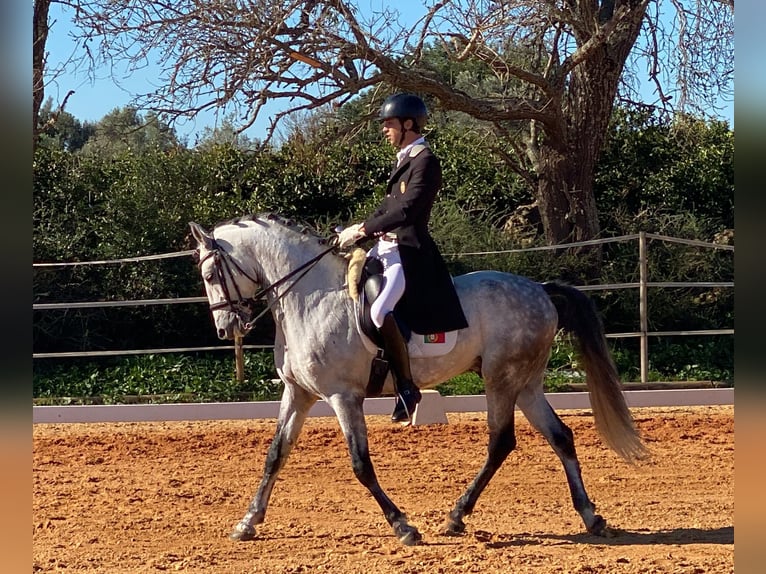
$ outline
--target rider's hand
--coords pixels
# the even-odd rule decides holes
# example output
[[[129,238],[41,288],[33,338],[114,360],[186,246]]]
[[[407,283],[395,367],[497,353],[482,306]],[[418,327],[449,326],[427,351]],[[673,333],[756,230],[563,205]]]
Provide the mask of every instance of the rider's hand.
[[[354,244],[365,237],[364,233],[360,231],[362,224],[354,224],[342,230],[338,235],[340,248],[345,248]]]

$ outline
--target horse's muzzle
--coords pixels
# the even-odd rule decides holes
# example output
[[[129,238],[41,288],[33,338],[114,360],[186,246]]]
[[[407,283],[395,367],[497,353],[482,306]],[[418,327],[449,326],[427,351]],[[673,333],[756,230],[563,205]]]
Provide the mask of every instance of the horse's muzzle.
[[[251,320],[250,313],[245,310],[237,310],[234,312],[227,310],[219,310],[214,312],[214,321],[218,338],[222,340],[231,340],[238,336],[242,337],[249,333],[254,326],[254,322]]]
[[[220,340],[229,340],[233,339],[238,335],[240,330],[236,322],[231,322],[227,324],[218,323],[216,326],[217,335]]]
[[[249,317],[245,317],[233,312],[226,310],[223,310],[214,312],[214,321],[218,338],[222,340],[231,340],[238,336],[243,336],[249,332],[252,327],[249,322]]]

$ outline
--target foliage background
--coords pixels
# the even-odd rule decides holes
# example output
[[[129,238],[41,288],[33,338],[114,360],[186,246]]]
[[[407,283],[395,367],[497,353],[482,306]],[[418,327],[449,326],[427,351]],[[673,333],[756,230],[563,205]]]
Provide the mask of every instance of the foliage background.
[[[343,113],[353,113],[353,108],[299,126],[280,147],[261,148],[224,126],[193,148],[186,147],[158,117],[143,117],[133,109],[118,109],[93,126],[62,113],[43,136],[34,156],[33,252],[36,263],[105,260],[193,249],[187,222],[196,221],[206,227],[241,214],[272,210],[305,222],[329,237],[332,227],[361,218],[381,199],[393,154],[372,127],[347,140],[332,136]],[[733,244],[733,133],[726,124],[687,117],[663,119],[641,109],[619,109],[613,115],[609,137],[596,174],[595,187],[604,238],[640,232]],[[445,254],[507,250],[541,245],[539,222],[528,187],[483,145],[480,132],[467,129],[463,121],[442,113],[427,136],[443,164],[445,186],[434,209],[432,231]],[[127,395],[161,395],[162,400],[273,398],[280,392],[270,381],[276,376],[268,353],[249,353],[246,382],[234,381],[233,359],[227,352],[79,359],[38,359],[34,361],[34,397],[95,396],[111,402]],[[35,353],[207,346],[218,344],[205,305],[190,304],[33,311],[33,348]],[[33,269],[34,303],[196,297],[203,289],[191,257],[126,264]],[[513,272],[539,280],[562,279],[574,284],[635,282],[639,279],[637,242],[607,243],[599,255],[599,277],[593,278],[587,256],[565,251],[446,257],[454,275],[486,267]],[[733,336],[657,338],[650,341],[652,379],[733,379]],[[652,289],[649,314],[652,331],[715,329],[733,326],[733,289],[709,288]],[[649,249],[651,281],[733,281],[733,253],[652,241]],[[638,331],[638,290],[591,291],[608,332]],[[557,343],[550,365],[549,389],[579,376],[568,341]],[[623,379],[638,379],[638,340],[609,340]],[[268,314],[245,344],[272,344],[274,327]],[[442,386],[442,392],[474,392],[481,383],[469,375]]]

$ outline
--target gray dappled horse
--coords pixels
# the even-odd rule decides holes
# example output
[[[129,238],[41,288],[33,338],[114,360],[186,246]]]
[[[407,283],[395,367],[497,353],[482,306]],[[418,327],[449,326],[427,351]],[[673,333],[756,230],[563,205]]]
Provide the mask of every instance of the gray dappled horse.
[[[265,297],[276,324],[274,362],[284,386],[275,434],[267,454],[262,480],[247,512],[229,536],[236,540],[254,539],[256,525],[263,522],[275,481],[297,439],[311,406],[321,397],[335,411],[349,449],[354,474],[373,496],[402,544],[416,544],[422,536],[379,485],[370,457],[363,406],[373,353],[364,346],[355,321],[355,305],[346,288],[347,263],[326,240],[276,215],[246,216],[218,225],[210,234],[193,221],[189,225],[198,244],[199,265],[219,338],[228,339],[244,335],[252,326],[253,298]],[[574,507],[590,533],[605,536],[609,530],[585,491],[571,431],[557,416],[543,394],[543,376],[558,327],[575,334],[585,372],[596,426],[609,447],[630,463],[646,454],[621,392],[621,386],[604,337],[602,327],[589,298],[575,288],[557,284],[540,284],[516,275],[494,271],[479,271],[456,277],[454,282],[470,327],[459,331],[455,348],[445,356],[412,359],[413,380],[421,388],[432,387],[468,370],[478,373],[485,382],[489,436],[488,454],[483,466],[449,514],[443,533],[460,534],[465,530],[464,516],[471,513],[480,495],[515,445],[514,408],[517,404],[530,423],[543,434],[563,464]],[[393,393],[393,381],[388,375],[382,392]]]

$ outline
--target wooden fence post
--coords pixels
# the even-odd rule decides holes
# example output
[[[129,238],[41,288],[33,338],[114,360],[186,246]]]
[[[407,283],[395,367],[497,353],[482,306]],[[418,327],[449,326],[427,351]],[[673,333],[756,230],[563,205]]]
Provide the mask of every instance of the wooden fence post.
[[[640,230],[639,235],[639,263],[640,267],[639,294],[640,332],[640,379],[642,384],[646,384],[648,380],[648,313],[647,290],[648,272],[647,243],[646,232]]]
[[[235,357],[236,373],[237,381],[241,384],[244,380],[244,367],[243,344],[243,337],[239,336],[235,336],[234,345],[235,343]]]

